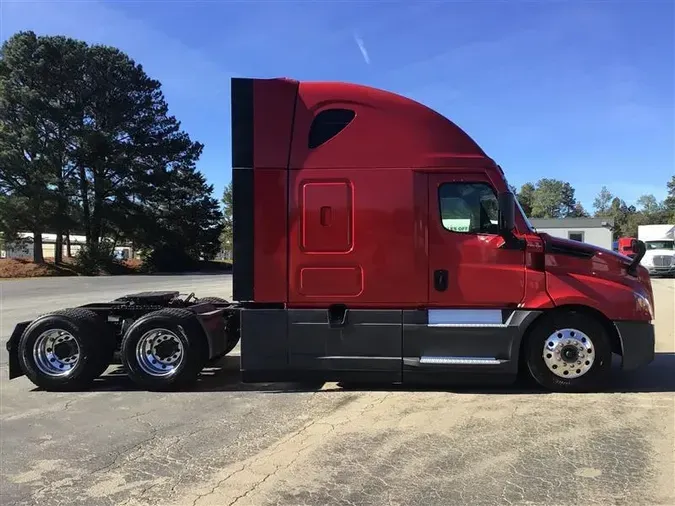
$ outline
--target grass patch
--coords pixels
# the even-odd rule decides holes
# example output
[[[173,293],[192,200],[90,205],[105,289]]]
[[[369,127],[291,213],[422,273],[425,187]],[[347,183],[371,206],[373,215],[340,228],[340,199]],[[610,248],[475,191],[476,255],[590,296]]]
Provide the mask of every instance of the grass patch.
[[[74,258],[64,258],[62,264],[56,265],[53,258],[46,258],[44,264],[38,264],[26,259],[0,259],[0,278],[27,278],[61,276],[79,276],[86,274],[77,265]],[[140,272],[140,261],[133,260],[111,264],[104,270],[97,273],[97,275],[123,275],[134,274]]]

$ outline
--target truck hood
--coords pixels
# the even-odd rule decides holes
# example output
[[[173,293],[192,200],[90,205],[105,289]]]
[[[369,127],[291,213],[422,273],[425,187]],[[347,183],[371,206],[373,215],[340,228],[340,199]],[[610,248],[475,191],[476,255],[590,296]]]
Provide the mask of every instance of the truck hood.
[[[636,276],[628,274],[627,269],[632,262],[631,258],[608,249],[576,241],[555,237],[545,233],[538,234],[545,243],[545,263],[547,271],[559,276],[578,275],[599,278],[624,285],[643,293],[648,297],[653,307],[653,294],[648,269],[642,265],[637,265]]]

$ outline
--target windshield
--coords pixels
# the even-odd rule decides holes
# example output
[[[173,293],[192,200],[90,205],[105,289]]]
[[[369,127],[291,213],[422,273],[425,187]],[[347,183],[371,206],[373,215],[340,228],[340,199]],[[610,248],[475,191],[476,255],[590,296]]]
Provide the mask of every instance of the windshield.
[[[524,211],[518,200],[517,195],[515,199],[516,205],[526,224],[530,231],[535,232],[536,232],[536,230],[529,220]]]
[[[669,240],[664,240],[660,241],[645,241],[646,250],[665,249],[670,250],[675,249],[674,245],[675,241]]]

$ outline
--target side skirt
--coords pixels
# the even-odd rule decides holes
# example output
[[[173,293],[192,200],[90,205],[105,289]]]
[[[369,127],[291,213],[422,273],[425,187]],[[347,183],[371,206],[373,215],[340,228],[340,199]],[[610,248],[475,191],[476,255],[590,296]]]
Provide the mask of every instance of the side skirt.
[[[524,310],[441,309],[403,311],[403,341],[402,366],[404,383],[449,383],[466,384],[470,383],[499,384],[512,382],[517,378],[520,346],[526,328],[541,312]]]
[[[399,383],[401,378],[402,310],[349,310],[342,306],[333,306],[327,309],[243,309],[241,317],[241,369],[243,382],[310,381],[378,382]]]
[[[384,383],[506,383],[515,378],[518,372],[518,358],[521,339],[527,327],[540,312],[512,310],[487,313],[483,310],[441,310],[374,310],[348,309],[343,306],[333,306],[328,309],[274,309],[244,308],[241,313],[241,369],[243,382],[315,381],[373,382]]]

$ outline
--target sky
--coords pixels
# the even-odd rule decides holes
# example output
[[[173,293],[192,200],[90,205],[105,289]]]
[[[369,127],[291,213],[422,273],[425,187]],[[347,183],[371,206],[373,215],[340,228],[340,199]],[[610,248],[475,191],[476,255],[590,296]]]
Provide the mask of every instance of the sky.
[[[442,113],[465,130],[504,168],[510,184],[517,186],[546,177],[567,180],[576,188],[576,196],[588,210],[603,184],[631,205],[643,193],[665,198],[666,184],[675,172],[675,1],[663,0],[500,1],[496,0],[436,1],[354,1],[98,0],[0,0],[0,39],[4,41],[19,30],[32,30],[39,34],[68,35],[88,42],[117,46],[142,65],[150,76],[161,81],[170,109],[192,138],[206,144],[199,166],[219,196],[231,177],[229,78],[234,77],[289,77],[302,80],[332,80],[362,83],[406,95]]]

